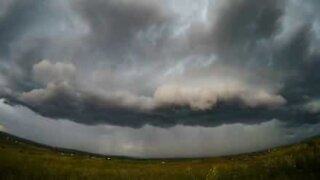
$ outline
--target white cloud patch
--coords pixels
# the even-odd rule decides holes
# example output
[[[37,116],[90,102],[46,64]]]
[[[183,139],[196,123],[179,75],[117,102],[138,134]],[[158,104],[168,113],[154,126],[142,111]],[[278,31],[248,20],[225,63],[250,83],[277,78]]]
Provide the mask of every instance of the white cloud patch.
[[[76,94],[72,88],[68,83],[64,82],[58,84],[54,83],[48,83],[45,89],[35,89],[29,92],[23,93],[21,94],[19,98],[23,101],[34,105],[40,105],[43,103],[45,103],[50,100],[55,98],[58,95],[63,95],[65,94],[75,98]]]
[[[70,63],[63,63],[59,62],[55,63],[51,63],[50,61],[45,59],[41,61],[33,66],[33,74],[35,79],[45,85],[49,83],[64,82],[68,82],[73,81],[76,75],[76,69],[74,65]]]
[[[320,111],[320,99],[315,99],[317,100],[313,100],[305,104],[303,108],[305,108],[303,109],[311,113],[319,113]]]
[[[204,110],[209,109],[213,107],[220,101],[231,101],[235,99],[240,99],[246,106],[251,107],[265,106],[270,107],[274,107],[282,105],[286,102],[284,98],[279,95],[273,94],[266,91],[262,89],[255,89],[247,85],[236,82],[234,83],[206,84],[195,84],[187,85],[171,84],[162,86],[157,89],[154,96],[155,100],[159,106],[164,105],[169,105],[188,106],[196,110]]]
[[[0,123],[0,132],[7,132],[6,128],[2,125]]]

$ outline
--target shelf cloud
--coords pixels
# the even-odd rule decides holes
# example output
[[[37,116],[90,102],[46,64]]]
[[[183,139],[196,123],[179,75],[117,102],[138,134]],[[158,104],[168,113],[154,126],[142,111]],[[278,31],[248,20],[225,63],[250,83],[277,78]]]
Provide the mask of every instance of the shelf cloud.
[[[320,15],[318,11],[320,4],[314,0],[308,0],[301,2],[294,0],[201,0],[197,1],[167,0],[161,2],[153,0],[26,0],[22,2],[15,0],[5,0],[0,2],[0,97],[13,107],[25,108],[42,117],[58,121],[65,120],[84,126],[108,126],[126,128],[142,129],[148,126],[167,129],[183,126],[194,128],[219,128],[227,125],[240,124],[244,126],[257,126],[262,123],[269,123],[273,118],[291,128],[318,124],[320,115],[319,107],[320,77],[318,70],[320,66]]]

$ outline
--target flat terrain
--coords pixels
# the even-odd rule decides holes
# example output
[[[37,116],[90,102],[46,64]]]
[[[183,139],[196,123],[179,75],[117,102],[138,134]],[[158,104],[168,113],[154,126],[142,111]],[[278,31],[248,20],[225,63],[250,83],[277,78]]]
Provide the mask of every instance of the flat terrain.
[[[282,179],[320,179],[320,138],[315,138],[307,140],[298,144],[269,150],[263,152],[232,156],[201,159],[142,160],[125,158],[108,157],[90,154],[76,151],[52,148],[36,144],[4,133],[0,133],[0,179],[91,179],[161,179],[165,180],[176,179]]]

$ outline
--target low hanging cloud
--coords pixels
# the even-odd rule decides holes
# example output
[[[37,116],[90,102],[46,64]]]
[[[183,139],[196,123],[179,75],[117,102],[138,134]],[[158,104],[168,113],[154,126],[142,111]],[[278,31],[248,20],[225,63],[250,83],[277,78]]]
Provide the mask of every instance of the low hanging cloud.
[[[239,99],[243,104],[249,108],[252,108],[260,106],[274,107],[279,106],[285,104],[285,99],[279,95],[269,93],[263,90],[264,89],[257,90],[244,84],[240,84],[238,82],[234,83],[227,83],[207,85],[199,85],[193,84],[187,85],[171,84],[162,86],[157,89],[154,95],[155,100],[159,106],[188,106],[195,110],[205,110],[213,108],[220,101],[226,101],[224,102],[233,101]]]
[[[45,144],[108,154],[144,157],[190,157],[229,154],[253,151],[297,141],[319,133],[319,124],[320,72],[320,40],[320,4],[315,0],[306,0],[302,2],[294,0],[169,0],[163,1],[147,0],[26,0],[5,0],[0,2],[0,129]]]
[[[66,119],[86,125],[106,124],[139,128],[150,125],[167,128],[182,125],[209,127],[235,123],[248,124],[252,125],[276,119],[288,125],[317,124],[319,112],[314,110],[315,103],[309,103],[314,99],[319,99],[319,88],[315,82],[319,81],[319,53],[320,17],[317,9],[320,4],[313,0],[308,0],[303,3],[289,0],[271,1],[257,0],[200,0],[196,2],[169,0],[165,2],[138,0],[127,1],[73,0],[46,0],[42,2],[38,0],[29,0],[22,2],[11,0],[1,2],[0,26],[0,95],[12,104],[24,106],[45,117],[56,119]]]
[[[308,125],[301,127],[288,127],[277,120],[270,120],[261,124],[251,125],[244,125],[239,123],[207,128],[203,127],[177,126],[169,128],[161,128],[147,125],[139,129],[106,125],[87,126],[67,120],[63,120],[57,121],[53,119],[41,116],[22,106],[11,106],[6,104],[2,98],[0,101],[0,111],[1,123],[6,127],[6,131],[21,137],[33,140],[37,142],[60,147],[69,148],[110,155],[121,155],[146,158],[173,157],[199,157],[232,154],[262,150],[266,148],[292,143],[317,134],[320,124]]]
[[[35,81],[44,85],[44,88],[36,89],[23,93],[17,98],[27,106],[43,115],[58,118],[66,118],[85,123],[85,119],[77,119],[82,116],[92,120],[88,124],[102,123],[102,122],[126,126],[130,124],[126,116],[121,115],[121,109],[130,115],[140,116],[144,118],[146,122],[130,123],[134,126],[145,123],[155,125],[152,121],[148,122],[150,118],[165,120],[162,116],[166,112],[157,112],[173,107],[181,108],[186,107],[199,112],[212,109],[221,102],[231,103],[237,101],[243,106],[250,109],[261,108],[268,108],[273,109],[285,104],[285,99],[281,96],[260,87],[247,84],[244,82],[232,80],[224,81],[217,80],[202,86],[201,82],[191,79],[187,82],[183,81],[185,77],[181,77],[178,84],[166,84],[158,86],[152,96],[141,96],[127,92],[117,92],[101,93],[93,89],[86,91],[86,83],[77,78],[75,65],[58,62],[54,64],[47,60],[44,60],[33,66],[33,72]],[[113,114],[114,120],[110,120],[110,114]],[[171,122],[173,126],[176,123]]]
[[[163,106],[188,106],[193,109],[198,110],[204,110],[212,108],[219,101],[231,101],[239,98],[243,103],[245,105],[249,107],[266,106],[277,106],[285,104],[285,99],[273,92],[269,92],[261,87],[255,87],[255,85],[250,85],[240,79],[223,81],[213,81],[205,85],[200,82],[192,82],[191,78],[188,82],[183,82],[163,84],[156,88],[156,89],[152,97],[140,97],[137,95],[126,93],[115,93],[112,95],[105,97],[106,101],[113,98],[119,102],[119,107],[121,105],[139,109],[154,109]],[[22,94],[22,99],[25,102],[36,100],[42,101],[62,92],[63,91],[76,94],[78,92],[70,92],[73,91],[80,91],[85,89],[86,83],[77,78],[75,65],[68,63],[64,63],[58,62],[54,64],[47,60],[44,60],[33,66],[33,74],[35,81],[40,83],[46,86],[46,89],[33,90]]]

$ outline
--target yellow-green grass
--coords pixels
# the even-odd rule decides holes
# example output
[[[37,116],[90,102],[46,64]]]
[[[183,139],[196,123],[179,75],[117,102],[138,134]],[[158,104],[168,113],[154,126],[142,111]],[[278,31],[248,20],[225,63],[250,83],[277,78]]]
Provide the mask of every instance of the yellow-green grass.
[[[176,179],[282,179],[320,179],[320,138],[315,138],[295,145],[278,148],[259,153],[223,157],[198,159],[144,160],[120,158],[111,158],[83,153],[75,151],[56,149],[37,145],[0,132],[0,179],[104,179],[161,179],[165,180]]]

